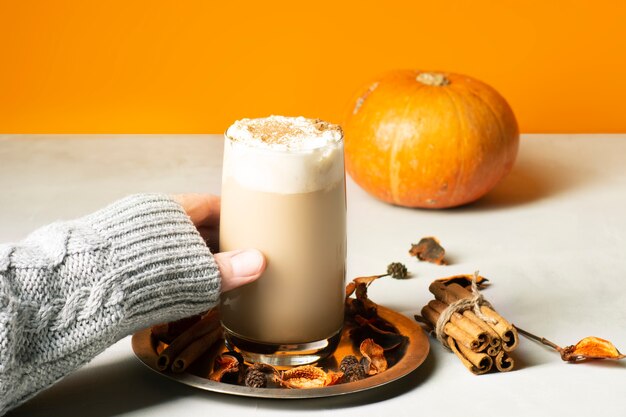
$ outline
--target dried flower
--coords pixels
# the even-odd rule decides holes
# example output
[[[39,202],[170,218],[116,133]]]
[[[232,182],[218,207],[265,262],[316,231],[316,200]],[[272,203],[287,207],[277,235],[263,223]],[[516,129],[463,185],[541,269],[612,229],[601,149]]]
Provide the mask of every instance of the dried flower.
[[[409,252],[410,255],[415,256],[420,260],[429,262],[441,265],[445,265],[446,263],[444,259],[445,253],[445,249],[440,244],[437,238],[433,237],[423,237],[417,244],[413,244]]]
[[[343,373],[329,372],[327,373],[321,368],[310,365],[306,365],[290,369],[283,372],[280,377],[280,381],[281,385],[290,388],[306,389],[307,388],[318,388],[333,385],[339,382],[343,376]]]
[[[568,346],[563,348],[550,341],[545,338],[537,336],[527,331],[515,326],[519,333],[527,337],[550,347],[557,351],[561,356],[562,360],[572,363],[581,362],[594,359],[607,359],[618,360],[626,358],[626,355],[620,353],[618,350],[610,341],[596,337],[586,337],[580,341],[575,345]]]
[[[387,273],[391,275],[392,278],[400,279],[404,279],[407,278],[408,274],[407,268],[404,264],[397,262],[393,262],[387,266]]]
[[[574,362],[592,359],[617,359],[615,360],[626,358],[626,355],[621,354],[613,344],[607,340],[596,337],[586,337],[577,343],[576,345],[568,346],[561,350],[561,356],[564,361]]]
[[[367,375],[374,375],[385,371],[388,367],[383,348],[375,343],[373,339],[365,339],[361,344],[359,349],[363,357],[364,370]]]
[[[243,359],[240,354],[236,352],[228,351],[216,357],[214,363],[214,371],[209,375],[209,379],[219,382],[223,382],[227,376],[232,376],[235,374],[236,383],[240,383],[242,375]]]

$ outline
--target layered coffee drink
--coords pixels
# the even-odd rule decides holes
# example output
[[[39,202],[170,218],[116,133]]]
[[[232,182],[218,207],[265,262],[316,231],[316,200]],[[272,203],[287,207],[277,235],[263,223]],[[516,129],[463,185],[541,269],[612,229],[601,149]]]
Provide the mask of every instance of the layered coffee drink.
[[[267,269],[257,281],[222,295],[220,313],[228,345],[242,353],[250,361],[260,361],[277,365],[297,365],[316,361],[333,351],[339,339],[343,321],[344,289],[346,249],[346,212],[343,139],[339,126],[314,119],[273,116],[259,119],[244,119],[236,122],[227,130],[225,140],[220,228],[220,251],[248,248],[258,248],[267,258]]]

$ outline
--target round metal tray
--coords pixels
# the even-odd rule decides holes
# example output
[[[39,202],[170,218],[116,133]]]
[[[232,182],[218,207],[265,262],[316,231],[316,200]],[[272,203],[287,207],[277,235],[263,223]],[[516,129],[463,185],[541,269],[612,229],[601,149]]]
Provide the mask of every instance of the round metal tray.
[[[158,342],[152,337],[150,329],[145,329],[134,334],[132,338],[132,347],[135,354],[145,365],[159,374],[184,384],[205,390],[227,394],[252,397],[287,399],[315,398],[348,394],[379,387],[403,377],[419,367],[427,357],[429,350],[429,343],[428,338],[418,324],[412,320],[398,313],[378,305],[378,315],[393,324],[401,334],[407,336],[408,340],[404,345],[386,353],[390,366],[386,371],[355,382],[345,383],[321,388],[305,389],[271,388],[254,388],[213,381],[206,378],[212,362],[210,359],[200,360],[184,373],[160,372],[156,367]],[[358,353],[348,335],[349,328],[344,329],[339,346],[331,358],[325,359],[323,367],[334,369],[345,355]],[[226,350],[222,342],[222,346],[215,347],[214,352],[220,352]]]

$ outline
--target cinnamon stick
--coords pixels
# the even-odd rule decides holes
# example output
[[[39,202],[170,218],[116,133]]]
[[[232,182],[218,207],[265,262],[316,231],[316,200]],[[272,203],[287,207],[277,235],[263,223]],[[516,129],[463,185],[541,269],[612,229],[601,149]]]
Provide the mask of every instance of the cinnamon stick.
[[[453,323],[449,321],[444,327],[444,333],[448,336],[454,338],[469,349],[475,348],[479,345],[477,341],[472,338],[472,336]],[[438,313],[428,305],[427,305],[422,308],[421,313],[423,317],[429,321],[434,328],[439,318],[439,313]]]
[[[437,281],[433,281],[429,287],[429,291],[434,295],[436,299],[448,305],[453,303],[460,298],[455,297],[452,293],[448,291],[448,286],[441,282]]]
[[[447,340],[450,347],[455,354],[461,361],[467,369],[474,374],[477,375],[483,374],[490,371],[493,365],[493,359],[488,355],[484,353],[478,353],[466,348],[462,345],[457,343],[455,339],[449,336]]]
[[[514,360],[509,356],[507,352],[502,351],[493,359],[497,369],[501,372],[507,372],[512,370],[514,366]]]
[[[466,317],[465,317],[459,313],[453,313],[449,321],[454,324],[471,336],[472,340],[470,343],[471,349],[476,352],[482,352],[490,343],[490,337],[487,331],[486,331]],[[438,313],[439,316],[449,306],[438,300],[431,300],[427,305]]]
[[[174,339],[168,347],[162,351],[157,360],[157,369],[164,371],[168,368],[173,359],[177,357],[186,348],[193,342],[203,336],[211,332],[220,326],[219,315],[217,308],[210,311],[197,322]]]
[[[496,356],[502,349],[502,341],[497,333],[486,323],[475,315],[472,311],[467,310],[462,313],[465,318],[467,318],[480,327],[489,334],[489,344],[486,350],[487,354],[491,356]]]
[[[480,310],[486,316],[496,320],[496,324],[486,323],[490,326],[499,334],[502,340],[502,349],[507,352],[513,351],[519,345],[519,337],[517,331],[514,326],[498,314],[498,313],[486,306],[481,306]]]
[[[481,306],[480,311],[486,316],[495,320],[495,323],[486,322],[499,336],[503,343],[502,349],[509,352],[515,349],[520,341],[516,330],[513,325],[500,316],[497,312],[486,306]],[[437,299],[447,304],[451,304],[460,299],[472,297],[471,292],[455,283],[448,285],[435,281],[429,286],[429,290],[434,294]]]
[[[196,316],[186,317],[176,321],[158,324],[151,327],[151,332],[153,336],[164,343],[169,344],[183,332],[201,319],[201,315],[194,315]]]
[[[210,349],[217,341],[221,339],[223,334],[221,326],[219,326],[208,333],[194,341],[181,352],[174,360],[171,366],[172,372],[179,373],[183,372],[202,355]]]

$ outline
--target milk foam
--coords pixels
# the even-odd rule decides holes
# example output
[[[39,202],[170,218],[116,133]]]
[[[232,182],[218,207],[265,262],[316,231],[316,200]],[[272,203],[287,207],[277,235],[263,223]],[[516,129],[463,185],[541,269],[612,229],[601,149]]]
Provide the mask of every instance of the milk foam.
[[[235,123],[227,130],[224,151],[224,173],[223,178],[225,182],[232,178],[242,186],[259,191],[287,194],[311,192],[330,188],[339,181],[344,181],[343,137],[340,127],[320,120],[297,117],[272,116],[261,119],[243,119]]]

